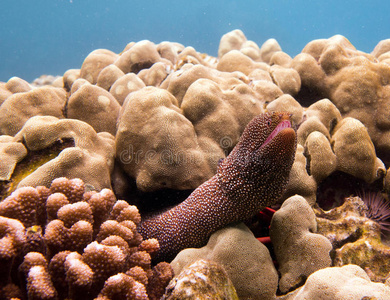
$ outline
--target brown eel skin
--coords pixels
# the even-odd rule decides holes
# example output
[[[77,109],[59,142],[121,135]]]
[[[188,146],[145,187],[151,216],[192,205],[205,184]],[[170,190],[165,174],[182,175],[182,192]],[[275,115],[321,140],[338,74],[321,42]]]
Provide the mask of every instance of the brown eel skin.
[[[228,156],[219,164],[217,172],[214,176],[194,190],[188,198],[176,206],[158,215],[152,217],[141,222],[139,230],[144,239],[155,238],[159,241],[160,251],[153,261],[171,261],[181,249],[205,246],[212,233],[230,223],[247,220],[265,207],[273,204],[280,198],[288,182],[290,171],[294,160],[296,148],[296,132],[291,126],[290,115],[285,112],[274,112],[260,115],[254,118],[246,127],[238,143]]]

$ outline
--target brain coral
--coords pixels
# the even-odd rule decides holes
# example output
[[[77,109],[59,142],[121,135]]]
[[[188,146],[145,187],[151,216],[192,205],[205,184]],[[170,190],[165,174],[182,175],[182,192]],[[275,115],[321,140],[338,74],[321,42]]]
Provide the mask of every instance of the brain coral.
[[[12,289],[13,295],[21,294],[30,299],[92,299],[98,296],[101,299],[113,299],[131,294],[133,299],[158,299],[163,295],[165,287],[174,275],[168,263],[162,262],[152,268],[151,259],[158,251],[159,245],[156,239],[143,240],[136,228],[141,219],[137,208],[124,201],[117,201],[112,191],[108,189],[86,192],[84,182],[79,179],[56,178],[49,187],[26,187],[18,189],[10,196],[0,203],[0,264],[3,269],[0,285],[0,297]]]

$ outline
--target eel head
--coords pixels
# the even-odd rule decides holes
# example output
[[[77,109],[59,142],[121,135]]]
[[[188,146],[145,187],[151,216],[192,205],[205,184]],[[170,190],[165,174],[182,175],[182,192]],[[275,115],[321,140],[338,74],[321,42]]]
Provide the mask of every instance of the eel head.
[[[256,117],[247,125],[238,143],[226,159],[221,162],[217,174],[222,188],[226,193],[229,198],[242,198],[245,192],[246,197],[262,197],[268,206],[270,202],[275,202],[281,195],[288,182],[289,174],[294,160],[296,148],[296,133],[291,124],[290,114],[284,112],[274,112],[262,114]]]

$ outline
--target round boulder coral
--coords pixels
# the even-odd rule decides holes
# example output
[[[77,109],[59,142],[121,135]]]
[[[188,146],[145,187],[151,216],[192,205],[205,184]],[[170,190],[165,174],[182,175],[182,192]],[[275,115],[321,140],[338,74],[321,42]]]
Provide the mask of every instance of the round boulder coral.
[[[147,87],[131,94],[122,108],[116,139],[116,154],[127,174],[135,178],[139,189],[146,191],[151,191],[162,188],[190,189],[197,186],[210,177],[212,173],[202,150],[197,143],[195,130],[189,120],[184,117],[177,106],[177,101],[168,91],[152,87]]]
[[[271,221],[270,230],[270,235],[273,245],[276,257],[279,264],[279,270],[281,277],[279,284],[279,289],[282,293],[286,293],[294,289],[303,284],[305,279],[313,272],[331,265],[330,251],[332,248],[331,243],[323,236],[316,233],[317,229],[317,225],[314,213],[307,201],[302,197],[297,195],[287,199],[278,211],[274,215]]]
[[[263,244],[258,241],[244,224],[240,224],[236,226],[229,226],[214,233],[210,238],[206,246],[198,249],[191,248],[181,251],[171,263],[176,275],[182,276],[181,273],[186,267],[199,259],[204,259],[213,261],[223,266],[234,286],[240,299],[274,299],[277,288],[278,277],[268,250]]]

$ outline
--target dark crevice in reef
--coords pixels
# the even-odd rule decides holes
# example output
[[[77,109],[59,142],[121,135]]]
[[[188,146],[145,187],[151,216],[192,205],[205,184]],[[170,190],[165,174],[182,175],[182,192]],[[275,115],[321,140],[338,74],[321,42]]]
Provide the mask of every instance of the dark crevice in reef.
[[[344,203],[344,199],[348,197],[353,196],[359,195],[362,191],[368,192],[369,191],[382,191],[384,187],[383,186],[383,180],[379,179],[370,184],[367,183],[363,180],[355,177],[346,173],[340,171],[336,171],[330,175],[319,184],[317,190],[317,204],[324,210],[328,210],[335,207],[340,206]]]
[[[306,171],[309,176],[311,176],[311,172],[310,168],[311,162],[311,155],[307,152],[305,150],[304,155],[306,158]]]
[[[328,96],[323,92],[316,88],[304,86],[302,86],[300,90],[296,96],[294,97],[303,107],[307,107],[321,99],[328,98]]]
[[[376,153],[378,157],[382,160],[385,165],[385,166],[387,170],[390,166],[390,151],[381,149],[376,147]]]
[[[71,138],[63,138],[65,139],[60,139],[55,142],[47,148],[40,150],[33,151],[29,150],[27,155],[16,165],[11,177],[9,180],[0,181],[0,200],[2,200],[9,196],[17,187],[20,182],[26,177],[31,174],[37,169],[46,163],[55,158],[56,158],[63,149],[75,146],[75,141]]]
[[[307,276],[303,275],[302,275],[297,279],[297,283],[293,286],[285,293],[281,293],[279,289],[277,291],[277,296],[282,296],[295,290],[304,285],[307,279]],[[279,273],[279,277],[280,279],[280,275]]]
[[[179,190],[167,189],[163,189],[158,191],[145,193],[143,192],[137,191],[135,197],[137,198],[138,202],[137,206],[141,214],[147,217],[151,215],[160,213],[184,201],[191,194],[193,190]]]
[[[133,73],[138,74],[141,70],[145,69],[149,69],[154,63],[153,61],[141,61],[143,62],[135,63],[131,66],[131,70],[129,70]]]
[[[180,203],[186,199],[191,194],[193,190],[185,190],[163,189],[157,191],[151,192],[143,192],[137,189],[135,180],[131,178],[124,174],[122,174],[126,182],[126,189],[121,191],[121,193],[116,193],[117,198],[125,200],[129,203],[137,206],[142,216],[146,217],[155,214],[160,213]],[[115,183],[113,183],[114,189],[115,191]]]
[[[331,120],[330,125],[329,133],[332,135],[333,135],[333,131],[337,124],[337,119],[335,118]],[[332,150],[333,154],[334,152],[333,148],[334,150],[333,144],[332,146]]]

